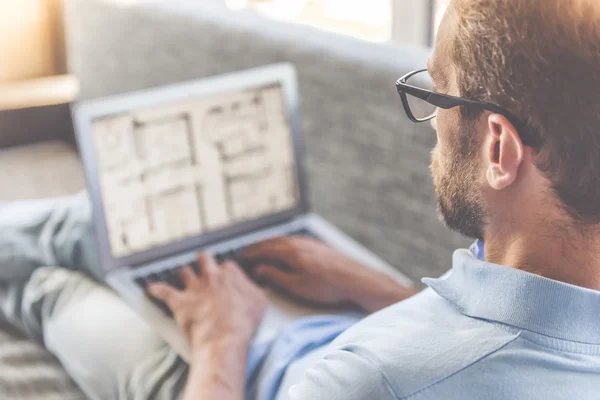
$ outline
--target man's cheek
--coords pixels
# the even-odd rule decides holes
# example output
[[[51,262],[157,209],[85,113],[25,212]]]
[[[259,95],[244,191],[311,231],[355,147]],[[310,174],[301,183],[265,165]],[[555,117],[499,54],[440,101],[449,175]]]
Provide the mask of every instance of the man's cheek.
[[[433,118],[430,121],[431,126],[434,130],[434,132],[435,130],[437,135],[437,116]]]
[[[437,170],[439,167],[439,145],[436,145],[432,151],[431,152],[431,164],[430,166],[432,170],[435,169]]]

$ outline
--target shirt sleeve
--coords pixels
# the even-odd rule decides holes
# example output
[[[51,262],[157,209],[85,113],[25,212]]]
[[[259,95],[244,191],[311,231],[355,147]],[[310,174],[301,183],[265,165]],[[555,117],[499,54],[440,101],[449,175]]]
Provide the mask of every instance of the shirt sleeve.
[[[386,378],[381,372],[371,361],[360,355],[348,350],[336,350],[323,358],[312,368],[306,371],[303,380],[289,390],[288,396],[289,400],[354,400],[373,399],[384,400],[396,398]]]

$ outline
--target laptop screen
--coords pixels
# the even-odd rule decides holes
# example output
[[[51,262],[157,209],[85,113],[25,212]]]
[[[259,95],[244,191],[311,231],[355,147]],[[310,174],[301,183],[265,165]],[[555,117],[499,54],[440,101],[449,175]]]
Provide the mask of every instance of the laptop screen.
[[[300,201],[296,173],[291,129],[286,115],[281,85],[270,85],[241,91],[224,93],[141,109],[95,119],[91,124],[110,247],[113,257],[120,258],[204,233],[224,229],[233,225],[295,208]]]

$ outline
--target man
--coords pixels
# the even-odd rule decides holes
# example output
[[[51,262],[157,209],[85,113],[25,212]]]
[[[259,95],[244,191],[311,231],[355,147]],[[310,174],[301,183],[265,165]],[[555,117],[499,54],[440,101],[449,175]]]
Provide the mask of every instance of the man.
[[[249,346],[266,304],[263,292],[232,263],[217,266],[209,255],[200,255],[202,275],[183,269],[184,291],[160,283],[150,287],[150,293],[168,303],[193,346],[189,371],[151,330],[108,292],[80,276],[60,270],[38,270],[21,291],[21,313],[9,313],[17,323],[34,328],[88,395],[96,398],[169,396],[190,399],[243,399],[246,384],[256,389],[246,395],[270,399],[379,399],[560,398],[597,399],[600,386],[600,204],[600,131],[600,100],[600,10],[595,0],[453,0],[444,18],[429,68],[437,95],[411,85],[410,75],[397,84],[404,101],[411,95],[437,106],[437,145],[432,154],[432,169],[440,211],[449,228],[485,241],[485,254],[480,240],[472,250],[456,250],[451,271],[439,279],[424,279],[429,288],[402,302],[412,291],[351,261],[318,242],[303,238],[276,239],[248,248],[246,258],[283,260],[293,268],[288,273],[266,264],[255,269],[255,278],[290,291],[294,296],[321,303],[353,302],[373,314],[350,327],[354,320],[321,320],[316,326],[329,332],[315,336],[307,324],[296,327],[295,335],[276,339],[256,369],[250,361],[257,350]],[[122,322],[116,333],[97,324],[104,318]],[[427,120],[416,115],[420,108],[405,104],[412,119]],[[85,313],[94,303],[103,305],[91,316]],[[104,357],[89,346],[103,346]],[[136,342],[135,349],[121,344]],[[127,355],[117,362],[115,354]]]

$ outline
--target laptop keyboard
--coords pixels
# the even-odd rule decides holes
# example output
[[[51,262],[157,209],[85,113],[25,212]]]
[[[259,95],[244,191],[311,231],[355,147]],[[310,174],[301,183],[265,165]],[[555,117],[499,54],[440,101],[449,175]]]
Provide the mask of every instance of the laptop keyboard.
[[[189,265],[184,265],[179,265],[169,269],[139,277],[135,279],[136,283],[145,290],[148,284],[155,282],[165,282],[180,290],[184,288],[184,284],[179,277],[178,272],[179,268]],[[214,255],[216,261],[220,264],[230,260],[236,262],[248,275],[252,266],[242,259],[241,254],[244,248],[238,248]],[[150,296],[147,297],[161,309],[164,313],[170,317],[173,315],[167,305],[161,301]],[[313,233],[305,229],[291,232],[289,236],[298,235],[310,237],[318,239]],[[200,274],[200,268],[196,261],[189,264],[197,274]]]

